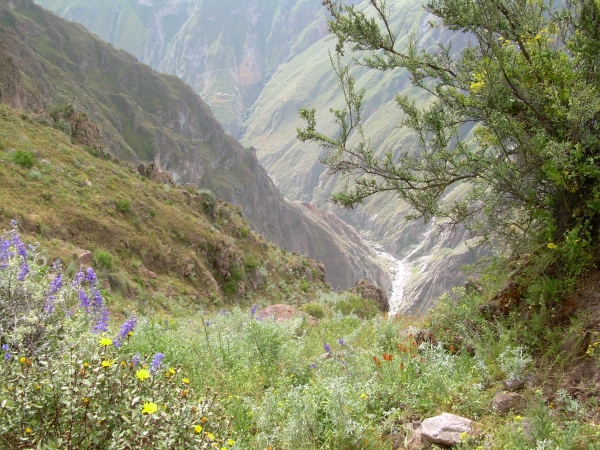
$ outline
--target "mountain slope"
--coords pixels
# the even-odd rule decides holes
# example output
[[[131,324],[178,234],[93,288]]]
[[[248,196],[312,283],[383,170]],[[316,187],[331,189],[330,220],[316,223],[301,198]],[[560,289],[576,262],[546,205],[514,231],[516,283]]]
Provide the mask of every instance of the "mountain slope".
[[[330,236],[329,231],[286,203],[256,158],[255,154],[224,133],[208,107],[188,86],[176,77],[155,72],[132,56],[101,41],[80,26],[66,21],[26,0],[0,4],[0,61],[4,67],[0,100],[13,106],[39,112],[72,102],[78,110],[84,111],[100,129],[109,152],[123,159],[135,162],[154,161],[159,168],[168,170],[178,182],[191,183],[215,191],[218,197],[241,205],[245,216],[254,229],[269,239],[291,251],[302,251],[313,248],[315,258],[320,260],[328,267],[342,267],[344,279],[329,279],[335,285],[347,288],[362,278],[368,278],[386,287],[387,278],[377,263],[375,253],[354,244],[359,238],[349,241]],[[319,239],[329,239],[334,244],[326,249],[311,243]]]
[[[266,82],[278,66],[304,50],[311,44],[326,34],[325,16],[319,0],[232,0],[219,2],[196,0],[141,1],[127,0],[108,0],[101,2],[86,0],[39,0],[39,4],[68,19],[80,22],[103,39],[133,54],[143,62],[160,71],[177,75],[191,86],[205,99],[226,131],[236,138],[241,137],[244,119]]]

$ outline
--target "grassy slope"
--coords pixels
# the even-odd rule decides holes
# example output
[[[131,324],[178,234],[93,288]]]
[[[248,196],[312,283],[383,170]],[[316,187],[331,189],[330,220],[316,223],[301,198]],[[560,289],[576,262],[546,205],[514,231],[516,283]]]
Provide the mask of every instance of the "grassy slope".
[[[82,147],[71,145],[66,135],[27,117],[23,118],[8,107],[0,106],[0,186],[0,227],[7,228],[10,219],[16,219],[27,240],[39,242],[48,249],[50,260],[60,257],[67,266],[73,259],[77,249],[108,252],[114,256],[113,268],[102,270],[105,280],[109,273],[118,273],[130,288],[114,296],[116,311],[130,304],[144,312],[163,311],[175,314],[236,301],[249,302],[261,291],[261,303],[282,301],[304,302],[313,296],[302,292],[299,287],[311,262],[307,258],[283,253],[250,230],[238,207],[219,202],[214,221],[204,213],[202,204],[194,200],[196,194],[182,189],[168,189],[132,172],[131,167],[93,156]],[[223,286],[232,279],[218,269],[219,263],[226,268],[230,264],[247,272],[245,282],[246,295],[223,292]],[[30,169],[22,167],[12,161],[16,151],[31,151],[35,156],[35,165]],[[144,276],[144,267],[159,274],[156,280]],[[188,264],[193,264],[194,276],[182,276]],[[250,280],[260,280],[258,288],[252,289]],[[275,290],[271,287],[278,283],[286,289]]]

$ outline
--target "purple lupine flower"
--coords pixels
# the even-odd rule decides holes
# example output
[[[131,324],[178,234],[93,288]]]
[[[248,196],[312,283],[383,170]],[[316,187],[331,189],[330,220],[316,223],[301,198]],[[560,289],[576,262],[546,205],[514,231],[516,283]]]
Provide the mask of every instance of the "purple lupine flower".
[[[136,367],[140,364],[141,360],[139,353],[136,353],[132,359],[131,362],[132,363],[134,367]]]
[[[24,262],[21,266],[18,273],[17,278],[18,281],[23,282],[28,274],[30,270],[28,265],[27,262]]]
[[[84,281],[85,277],[85,274],[80,269],[80,271],[76,273],[73,279],[71,286],[76,287],[74,286],[78,286]]]
[[[316,369],[317,367],[318,366],[314,363],[311,363],[309,367],[312,369]]]
[[[92,304],[95,310],[101,309],[103,305],[103,299],[99,289],[95,288],[94,288],[92,292],[93,292],[92,299]]]
[[[12,241],[17,250],[17,252],[22,258],[26,260],[27,258],[27,252],[26,247],[20,239],[18,234],[17,234],[13,237]]]
[[[339,345],[343,347],[345,344],[344,340],[341,338],[339,339],[337,340],[339,341],[337,341]]]
[[[57,272],[61,271],[62,267],[62,262],[60,258],[57,258],[54,262],[52,266],[52,269],[56,272]]]
[[[52,281],[50,284],[48,291],[48,295],[51,295],[55,293],[62,288],[63,284],[62,274],[58,274]]]
[[[97,278],[95,273],[91,267],[86,270],[86,278],[85,276],[86,281],[88,281],[91,286],[94,286],[96,282]]]
[[[79,302],[79,306],[87,310],[88,309],[90,305],[90,301],[87,295],[83,289],[80,289],[78,295]]]
[[[10,222],[11,226],[14,228],[18,227],[17,226],[17,221],[14,219],[13,218]]]
[[[332,353],[332,350],[330,346],[328,345],[330,344],[324,343],[323,348],[324,346],[325,351],[330,354]]]
[[[108,330],[109,313],[107,308],[103,307],[100,311],[98,319],[91,332],[98,333],[109,331]]]
[[[55,303],[56,297],[53,295],[49,295],[46,299],[46,301],[43,309],[45,313],[49,314],[53,314]]]
[[[133,333],[133,329],[134,330],[137,323],[137,318],[134,314],[132,317],[123,323],[121,327],[118,335],[114,342],[115,346],[119,347],[122,341],[127,337],[128,337],[129,333]]]
[[[9,344],[6,343],[2,345],[1,348],[4,351],[8,351],[9,349]]]
[[[207,320],[205,323],[205,324],[207,327],[211,325],[210,323],[211,322]]]
[[[156,353],[153,358],[151,362],[150,369],[151,373],[155,373],[157,371],[161,364],[164,357],[164,353]]]
[[[258,305],[256,304],[254,304],[251,309],[251,317],[255,317],[254,316],[258,307]]]

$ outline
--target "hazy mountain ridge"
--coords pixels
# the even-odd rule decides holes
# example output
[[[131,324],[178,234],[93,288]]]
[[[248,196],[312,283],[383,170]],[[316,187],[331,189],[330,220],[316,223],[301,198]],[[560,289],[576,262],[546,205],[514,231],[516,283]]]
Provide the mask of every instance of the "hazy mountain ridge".
[[[193,87],[209,105],[227,132],[237,138],[241,136],[244,119],[265,84],[279,65],[290,59],[327,34],[324,12],[320,1],[310,0],[255,0],[233,1],[179,0],[155,1],[111,0],[100,3],[86,0],[39,0],[39,4],[68,19],[80,22],[103,39],[134,54],[143,62],[158,70],[176,75]]]
[[[206,104],[184,83],[176,77],[155,72],[126,53],[100,41],[79,25],[67,22],[26,0],[5,4],[0,10],[1,38],[0,57],[11,75],[3,80],[1,100],[13,106],[40,111],[73,101],[77,108],[86,112],[99,127],[110,152],[122,159],[135,161],[154,161],[163,169],[169,170],[179,182],[192,183],[214,190],[220,198],[242,205],[245,216],[253,227],[267,238],[291,251],[302,251],[311,247],[320,252],[316,257],[326,265],[345,268],[346,276],[341,280],[329,279],[334,284],[347,288],[363,277],[385,284],[386,276],[375,262],[376,254],[357,249],[362,258],[356,258],[353,242],[330,236],[328,231],[285,202],[251,150],[246,149],[230,136],[226,135]],[[333,244],[325,251],[322,246],[299,244],[324,238],[328,235]]]

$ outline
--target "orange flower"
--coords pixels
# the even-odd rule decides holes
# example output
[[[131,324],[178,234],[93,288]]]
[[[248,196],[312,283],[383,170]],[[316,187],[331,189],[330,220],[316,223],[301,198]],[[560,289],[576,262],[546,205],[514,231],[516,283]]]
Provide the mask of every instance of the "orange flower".
[[[456,348],[452,345],[451,344],[449,348],[450,352],[454,353],[456,350]]]
[[[382,355],[384,360],[387,361],[392,361],[393,357],[393,355],[385,353]]]
[[[373,356],[373,359],[377,366],[380,366],[381,365],[381,361],[375,356]]]

